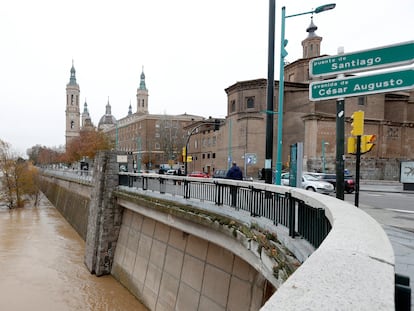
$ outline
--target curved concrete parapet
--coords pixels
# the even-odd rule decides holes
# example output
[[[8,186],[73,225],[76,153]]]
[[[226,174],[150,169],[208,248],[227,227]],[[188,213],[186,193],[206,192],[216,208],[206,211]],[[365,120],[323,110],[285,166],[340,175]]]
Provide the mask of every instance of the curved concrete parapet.
[[[320,246],[288,279],[266,303],[260,311],[281,310],[395,310],[394,303],[394,254],[390,241],[381,226],[367,214],[353,205],[335,198],[297,189],[291,189],[292,194],[296,197],[300,197],[311,206],[325,208],[325,213],[332,225],[331,231]]]

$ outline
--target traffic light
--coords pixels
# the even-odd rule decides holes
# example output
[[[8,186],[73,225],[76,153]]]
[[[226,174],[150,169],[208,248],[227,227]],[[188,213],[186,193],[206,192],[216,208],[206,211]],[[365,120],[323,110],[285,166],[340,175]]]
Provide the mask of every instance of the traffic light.
[[[361,154],[371,151],[375,144],[376,139],[376,135],[363,135],[361,138]]]
[[[185,145],[182,149],[182,156],[184,160],[186,156],[186,148]]]
[[[355,155],[357,152],[356,142],[357,140],[356,138],[351,136],[352,137],[348,137],[347,147],[347,151],[350,155],[351,154]]]
[[[364,111],[363,111],[359,110],[361,111],[356,111],[351,115],[352,120],[351,127],[352,125],[351,134],[353,136],[362,136],[364,131]]]

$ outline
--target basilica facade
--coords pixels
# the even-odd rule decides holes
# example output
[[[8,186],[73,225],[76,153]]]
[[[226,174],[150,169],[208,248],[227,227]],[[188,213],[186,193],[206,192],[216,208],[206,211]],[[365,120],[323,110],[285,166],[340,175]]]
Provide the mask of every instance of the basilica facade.
[[[161,164],[169,164],[172,166],[177,163],[182,161],[182,148],[184,147],[187,137],[187,133],[185,129],[192,123],[204,120],[204,117],[185,113],[178,115],[156,114],[149,114],[148,103],[149,94],[146,86],[145,75],[143,71],[140,76],[140,83],[136,92],[136,110],[134,113],[131,105],[129,105],[128,112],[125,117],[117,119],[112,115],[109,98],[105,108],[105,113],[99,120],[97,127],[93,125],[86,101],[81,115],[80,110],[80,87],[76,80],[76,71],[73,64],[70,73],[70,80],[66,87],[66,144],[69,144],[72,139],[79,136],[81,130],[96,130],[101,131],[109,137],[117,150],[128,152],[135,155],[134,160],[135,169],[144,170],[155,170],[159,168]]]

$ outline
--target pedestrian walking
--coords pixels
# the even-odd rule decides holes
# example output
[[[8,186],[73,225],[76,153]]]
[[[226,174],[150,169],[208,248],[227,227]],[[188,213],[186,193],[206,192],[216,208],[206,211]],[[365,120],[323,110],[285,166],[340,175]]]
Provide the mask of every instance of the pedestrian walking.
[[[229,170],[226,175],[226,179],[241,180],[243,179],[243,175],[241,170],[237,165],[235,161],[234,163],[233,161],[232,166]],[[237,186],[233,185],[230,185],[231,202],[231,206],[234,207],[236,207],[237,199]]]
[[[243,175],[241,170],[237,165],[235,161],[234,163],[233,161],[232,166],[227,173],[226,178],[228,179],[241,180],[243,179]]]

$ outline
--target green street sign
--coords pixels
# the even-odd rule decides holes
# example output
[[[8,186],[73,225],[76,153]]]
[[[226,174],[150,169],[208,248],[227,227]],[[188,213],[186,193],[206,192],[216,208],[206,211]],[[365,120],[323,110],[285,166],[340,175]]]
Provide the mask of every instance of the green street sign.
[[[410,64],[414,62],[414,41],[409,41],[401,43],[357,52],[342,54],[334,56],[329,56],[312,59],[310,62],[309,71],[310,75],[315,77],[330,76],[346,73],[358,72],[405,65]]]
[[[382,73],[369,75],[349,77],[347,78],[319,81],[320,82],[314,82],[309,85],[309,97],[311,101],[317,101],[337,98],[341,98],[364,95],[414,89],[414,69],[407,69],[402,70]]]

